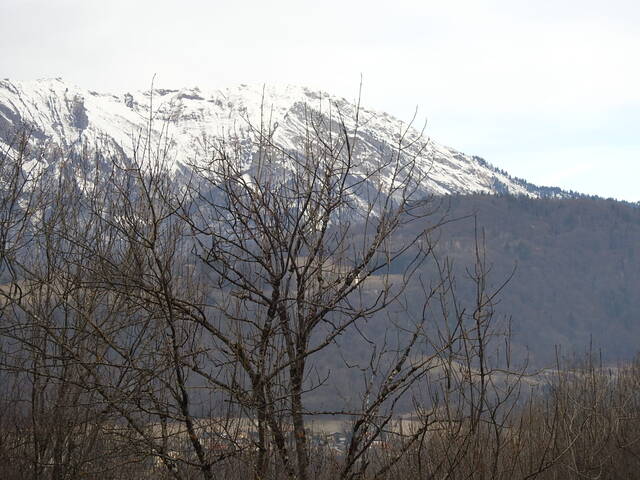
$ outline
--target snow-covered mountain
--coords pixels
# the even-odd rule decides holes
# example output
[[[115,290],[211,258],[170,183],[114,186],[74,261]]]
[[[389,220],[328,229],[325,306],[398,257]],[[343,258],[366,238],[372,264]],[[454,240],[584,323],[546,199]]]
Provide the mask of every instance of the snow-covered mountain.
[[[131,156],[142,133],[149,131],[158,144],[168,145],[171,167],[177,171],[184,171],[185,166],[205,160],[210,154],[207,146],[208,140],[222,137],[249,138],[248,131],[265,124],[274,143],[286,151],[299,152],[302,147],[308,115],[312,112],[318,118],[343,118],[348,129],[354,129],[357,105],[342,98],[296,86],[253,86],[241,85],[234,88],[214,89],[187,88],[178,90],[156,89],[144,92],[125,92],[115,95],[86,90],[57,79],[44,79],[28,82],[0,80],[0,148],[7,149],[17,131],[24,127],[30,128],[34,151],[58,149],[65,151],[82,148],[110,148]],[[375,169],[377,162],[397,151],[402,138],[402,155],[417,157],[417,165],[424,178],[421,187],[424,193],[443,194],[504,193],[536,197],[569,195],[559,189],[534,186],[491,166],[481,159],[438,144],[389,114],[360,107],[357,134],[358,139],[356,152],[360,169]]]

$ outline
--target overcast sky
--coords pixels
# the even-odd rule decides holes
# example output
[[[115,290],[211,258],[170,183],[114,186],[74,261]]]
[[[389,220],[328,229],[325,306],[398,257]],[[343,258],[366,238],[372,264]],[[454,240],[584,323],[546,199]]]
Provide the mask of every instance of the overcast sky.
[[[313,87],[354,99],[363,76],[363,104],[410,121],[417,106],[419,119],[428,121],[427,133],[440,142],[481,158],[531,182],[634,201],[640,200],[640,4],[638,0],[423,1],[389,0],[384,2],[337,0],[293,1],[103,0],[0,0],[0,77],[22,80],[60,76],[85,88],[116,92],[148,88],[154,72],[160,87],[203,86],[214,87],[237,83],[292,83]]]

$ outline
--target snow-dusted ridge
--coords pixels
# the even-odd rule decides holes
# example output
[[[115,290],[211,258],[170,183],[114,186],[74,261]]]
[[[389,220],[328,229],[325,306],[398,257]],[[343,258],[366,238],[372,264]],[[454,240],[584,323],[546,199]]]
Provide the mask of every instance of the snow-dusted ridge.
[[[0,80],[0,145],[4,150],[17,130],[25,126],[31,129],[33,142],[42,147],[68,149],[82,146],[105,145],[130,155],[141,131],[146,131],[150,120],[155,138],[170,138],[172,168],[177,169],[207,156],[203,138],[245,134],[251,125],[269,124],[273,130],[273,141],[287,151],[299,150],[306,115],[309,110],[335,116],[339,110],[349,127],[356,107],[352,102],[320,92],[290,85],[275,86],[245,85],[222,89],[187,88],[179,89],[158,89],[142,92],[124,92],[118,95],[94,92],[66,83],[61,78],[23,82]],[[420,136],[417,130],[409,129],[404,141],[418,140],[413,147],[407,148],[407,155],[418,155],[418,168],[427,175],[421,186],[425,193],[442,194],[502,193],[535,197],[550,196],[570,196],[567,192],[554,188],[537,187],[493,167],[477,157],[470,156]],[[406,131],[407,125],[388,114],[361,107],[358,133],[359,145],[357,152],[362,168],[374,168],[384,151],[389,151],[398,145],[399,134]]]

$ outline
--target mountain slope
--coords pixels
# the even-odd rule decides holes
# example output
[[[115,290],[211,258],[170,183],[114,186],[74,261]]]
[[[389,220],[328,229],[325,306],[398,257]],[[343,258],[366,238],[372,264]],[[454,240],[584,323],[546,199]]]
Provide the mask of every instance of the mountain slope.
[[[534,197],[565,197],[570,195],[559,189],[534,186],[522,180],[512,178],[505,172],[494,168],[478,157],[469,156],[421,136],[419,132],[387,114],[360,108],[344,99],[294,86],[267,87],[242,85],[222,90],[202,90],[198,88],[176,90],[156,89],[151,92],[126,93],[121,95],[98,93],[67,84],[60,79],[45,79],[31,82],[0,81],[0,141],[6,149],[17,130],[26,127],[30,129],[34,145],[45,150],[60,148],[64,150],[86,148],[115,149],[131,157],[142,132],[150,129],[153,142],[170,146],[169,159],[174,170],[180,170],[186,166],[210,158],[210,140],[231,137],[248,138],[248,132],[261,126],[284,151],[300,153],[308,121],[311,115],[331,125],[340,116],[352,134],[356,129],[357,113],[357,175],[366,175],[400,148],[402,156],[416,157],[418,170],[425,178],[421,185],[421,194],[504,193]],[[244,145],[248,171],[251,167],[253,145]]]
[[[427,176],[421,188],[426,193],[453,195],[442,202],[449,205],[449,217],[469,219],[447,224],[440,232],[439,249],[453,260],[462,285],[467,266],[474,263],[476,234],[470,215],[477,214],[478,225],[485,229],[492,280],[501,283],[516,267],[515,277],[501,295],[500,312],[512,316],[516,350],[541,366],[553,360],[556,345],[562,345],[565,352],[584,349],[590,344],[603,348],[608,358],[617,359],[630,356],[637,350],[640,272],[637,240],[640,233],[640,210],[636,206],[595,198],[558,199],[573,196],[560,190],[539,188],[494,168],[483,161],[428,140],[424,152],[419,151],[421,143],[418,131],[407,131],[405,155],[418,155],[418,165]],[[164,138],[170,146],[169,158],[176,173],[209,157],[209,141],[223,137],[249,138],[250,127],[263,125],[276,144],[286,151],[299,152],[310,111],[324,120],[341,112],[348,128],[353,129],[356,106],[343,99],[296,87],[267,88],[243,86],[231,89],[206,91],[198,89],[159,90],[117,96],[86,91],[55,79],[21,83],[0,80],[0,148],[8,148],[14,134],[23,126],[30,128],[33,146],[48,149],[106,148],[132,155],[139,137],[150,125],[156,142]],[[361,108],[358,133],[360,168],[376,169],[376,163],[391,152],[407,126],[388,115]],[[250,171],[254,146],[250,142],[241,145]],[[469,304],[475,292],[460,288],[460,298]],[[476,193],[510,193],[504,196],[470,195]],[[398,263],[400,268],[412,259],[410,253]],[[416,233],[430,225],[415,223]],[[368,326],[375,339],[375,321]],[[423,294],[416,283],[415,298]],[[433,273],[425,269],[424,279]],[[383,327],[378,338],[384,338]]]

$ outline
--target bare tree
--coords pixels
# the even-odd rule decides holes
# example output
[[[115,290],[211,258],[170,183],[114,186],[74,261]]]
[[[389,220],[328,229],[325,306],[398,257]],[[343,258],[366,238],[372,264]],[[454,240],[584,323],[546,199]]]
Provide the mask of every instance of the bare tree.
[[[22,136],[13,150],[0,158],[1,195],[0,258],[2,265],[2,372],[6,379],[2,401],[15,412],[14,426],[3,417],[0,453],[35,478],[123,477],[214,478],[250,475],[257,479],[368,478],[543,478],[555,470],[596,477],[618,454],[611,439],[625,452],[636,453],[634,432],[618,426],[621,416],[605,409],[605,395],[613,395],[622,404],[632,404],[635,375],[614,391],[594,370],[589,384],[572,385],[566,376],[549,397],[528,392],[526,365],[514,369],[509,348],[509,322],[500,323],[494,314],[498,296],[509,278],[492,286],[480,228],[466,279],[455,278],[453,265],[436,254],[436,231],[447,219],[436,200],[418,194],[429,167],[421,137],[410,129],[398,133],[398,143],[372,157],[362,157],[361,109],[329,104],[324,113],[304,106],[305,120],[295,133],[296,149],[283,146],[265,108],[259,126],[247,121],[241,130],[203,141],[208,154],[180,172],[171,167],[171,141],[152,139],[153,123],[135,139],[131,157],[107,148],[58,155],[57,162],[38,172],[26,169],[28,139]],[[310,418],[337,416],[346,426],[344,447],[337,455],[315,443]],[[341,406],[314,403],[314,394],[331,389],[337,375],[321,362],[333,355],[351,383]],[[464,280],[472,286],[474,303],[467,306],[458,294]]]
[[[315,413],[305,408],[304,394],[319,387],[324,381],[309,378],[310,357],[336,342],[337,338],[396,303],[432,251],[428,232],[437,226],[438,218],[413,236],[401,237],[397,234],[410,224],[433,214],[432,202],[415,194],[425,174],[418,166],[421,147],[408,155],[406,132],[402,132],[395,150],[377,159],[370,171],[359,164],[359,109],[347,113],[338,111],[327,118],[308,108],[299,153],[288,152],[274,142],[274,127],[264,123],[251,129],[250,151],[244,138],[231,136],[210,146],[212,155],[208,163],[193,165],[194,175],[188,189],[189,202],[177,201],[179,216],[190,229],[198,261],[208,269],[210,284],[218,286],[206,305],[180,304],[179,308],[210,336],[212,348],[207,363],[188,362],[188,367],[231,396],[234,401],[256,415],[260,434],[257,478],[268,472],[267,432],[272,437],[281,464],[288,478],[309,478],[309,442],[305,428],[305,415]],[[352,441],[340,476],[351,479],[355,464],[391,419],[394,404],[432,365],[428,358],[416,359],[423,340],[423,318],[403,334],[404,344],[378,351],[375,373],[384,378],[371,384],[360,410],[338,411],[354,418]],[[390,273],[398,257],[413,255],[401,273]],[[382,425],[376,425],[382,407],[387,408]],[[291,445],[286,438],[290,427],[293,440]],[[251,159],[252,168],[247,168],[247,158]],[[376,289],[366,288],[374,281]]]

